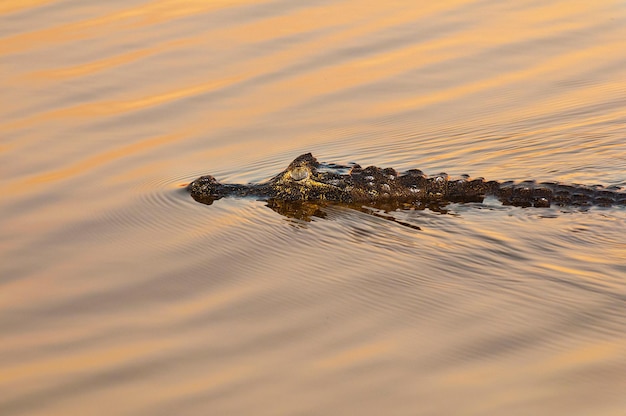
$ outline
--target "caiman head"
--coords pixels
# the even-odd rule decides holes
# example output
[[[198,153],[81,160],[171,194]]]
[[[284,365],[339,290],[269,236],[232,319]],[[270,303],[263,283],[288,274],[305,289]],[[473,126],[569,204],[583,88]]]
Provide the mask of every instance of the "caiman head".
[[[227,196],[252,196],[267,200],[272,199],[284,201],[349,201],[346,196],[345,187],[338,186],[337,174],[333,176],[327,172],[318,172],[319,163],[311,153],[307,153],[298,157],[282,172],[264,183],[243,185],[219,183],[213,176],[208,175],[200,177],[189,184],[187,189],[195,200],[209,205],[214,201]]]
[[[261,184],[237,185],[220,183],[212,176],[208,175],[202,176],[190,183],[186,188],[195,200],[203,203],[210,204],[214,201],[227,196],[254,196],[266,199],[275,198],[288,201],[305,201],[311,199],[325,199],[323,192],[328,186],[319,181],[317,170],[319,163],[311,153],[306,153],[298,157],[282,172],[266,182]]]

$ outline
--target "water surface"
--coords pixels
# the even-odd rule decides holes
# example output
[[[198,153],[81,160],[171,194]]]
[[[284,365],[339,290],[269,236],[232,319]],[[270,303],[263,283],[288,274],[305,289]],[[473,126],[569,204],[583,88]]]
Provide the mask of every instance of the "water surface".
[[[463,174],[501,180],[553,180],[574,183],[626,186],[626,4],[622,1],[446,1],[442,2],[133,0],[98,2],[71,0],[3,1],[0,10],[0,413],[8,415],[90,414],[95,415],[247,414],[540,415],[622,415],[626,406],[626,209],[617,207],[528,209],[501,206],[497,201],[449,206],[446,214],[429,210],[378,211],[329,206],[308,221],[282,216],[258,200],[225,199],[208,206],[194,202],[183,190],[186,183],[207,172],[224,182],[264,181],[284,168],[297,155],[310,151],[322,161]]]

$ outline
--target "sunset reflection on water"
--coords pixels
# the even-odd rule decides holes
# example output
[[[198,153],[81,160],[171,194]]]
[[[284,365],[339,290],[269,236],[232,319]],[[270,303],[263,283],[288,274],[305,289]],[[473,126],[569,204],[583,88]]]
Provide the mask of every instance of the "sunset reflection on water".
[[[294,207],[247,199],[225,198],[206,205],[195,202],[183,189],[191,180],[208,173],[225,183],[261,182],[280,172],[298,155],[310,151],[321,161],[411,169],[501,180],[527,180],[626,186],[626,6],[617,1],[454,1],[436,2],[128,0],[124,1],[6,0],[0,4],[0,369],[0,415],[103,414],[195,414],[620,415],[626,407],[626,267],[626,210],[622,207],[523,209],[488,200],[481,204],[453,204],[442,209],[379,209],[325,204]]]

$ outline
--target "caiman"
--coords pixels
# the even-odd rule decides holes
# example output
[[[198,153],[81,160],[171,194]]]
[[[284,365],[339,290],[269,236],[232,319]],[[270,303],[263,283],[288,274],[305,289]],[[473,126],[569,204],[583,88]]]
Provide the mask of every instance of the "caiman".
[[[496,197],[502,204],[522,207],[583,206],[597,205],[601,206],[626,205],[626,193],[617,186],[604,187],[600,185],[587,186],[575,184],[569,185],[556,182],[540,182],[531,181],[513,182],[501,182],[479,178],[473,179],[466,175],[453,180],[444,173],[428,176],[418,169],[412,169],[400,174],[393,169],[371,166],[364,168],[357,164],[346,166],[319,163],[310,152],[298,157],[282,172],[265,182],[257,184],[222,184],[210,175],[200,177],[189,184],[187,188],[194,200],[207,204],[224,197],[253,197],[268,201],[271,207],[279,207],[293,203],[337,203],[351,205],[390,206],[395,207],[441,207],[452,202],[462,203],[481,202],[488,196]]]

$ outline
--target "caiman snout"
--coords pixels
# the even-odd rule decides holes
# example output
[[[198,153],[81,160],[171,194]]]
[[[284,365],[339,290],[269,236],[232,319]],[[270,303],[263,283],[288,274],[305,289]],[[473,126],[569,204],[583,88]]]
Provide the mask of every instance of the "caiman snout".
[[[208,197],[206,196],[218,197],[222,197],[218,191],[221,185],[213,176],[207,175],[206,176],[202,176],[192,182],[187,186],[187,190],[191,193],[192,196],[201,196]]]

